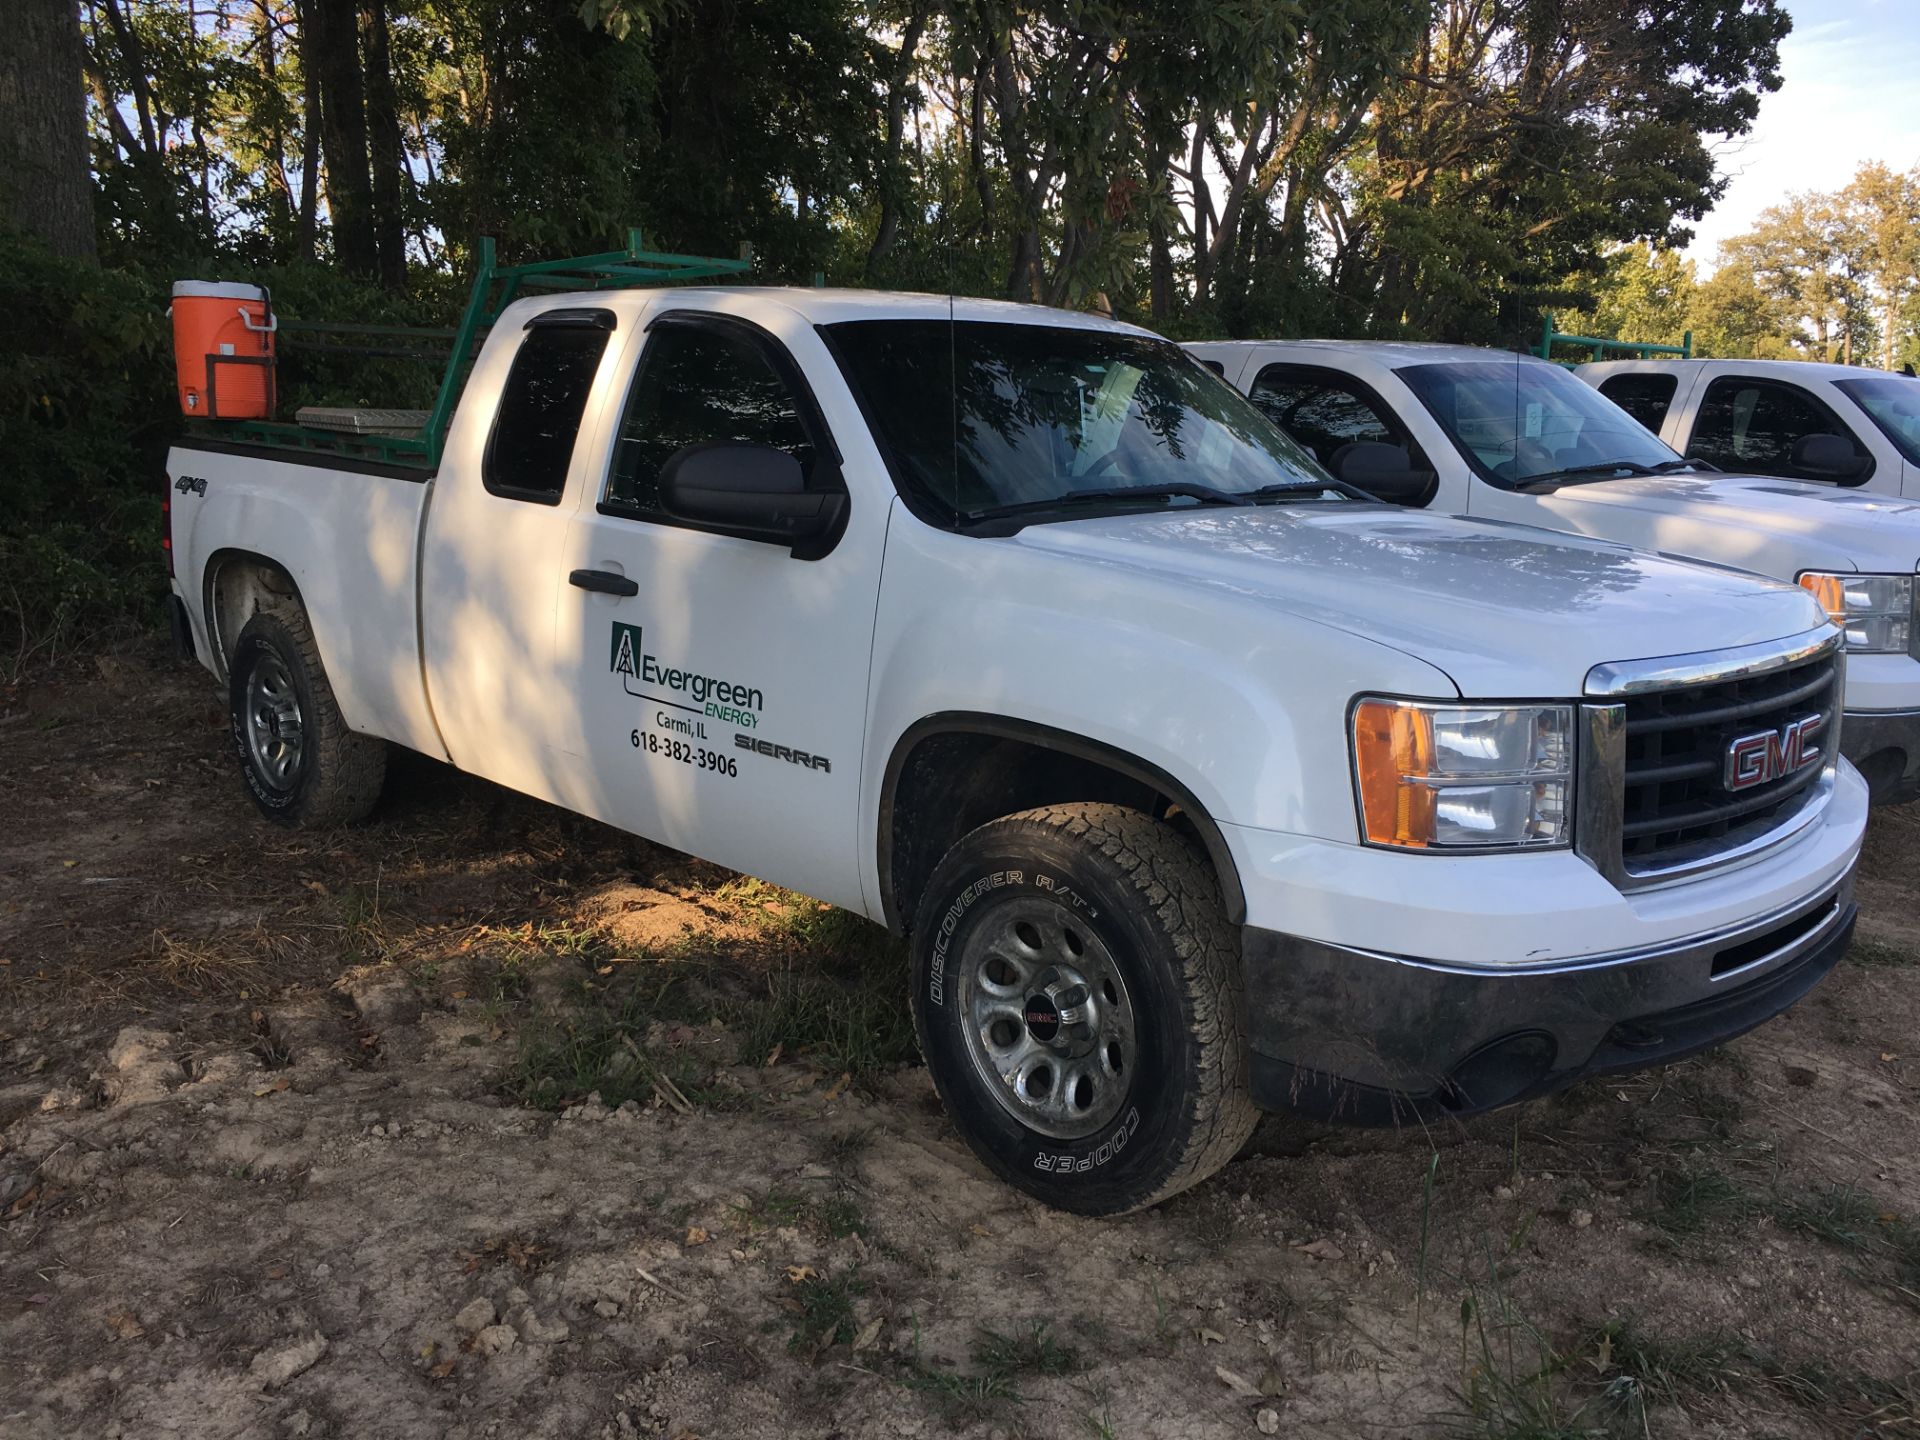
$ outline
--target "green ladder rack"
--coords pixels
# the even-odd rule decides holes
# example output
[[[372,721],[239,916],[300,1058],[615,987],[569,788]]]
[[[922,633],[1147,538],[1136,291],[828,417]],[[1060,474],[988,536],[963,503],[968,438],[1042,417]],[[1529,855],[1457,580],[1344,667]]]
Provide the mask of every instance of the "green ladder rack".
[[[599,290],[743,276],[752,270],[752,247],[743,246],[740,259],[726,259],[645,250],[640,228],[633,227],[624,250],[510,266],[497,264],[494,239],[479,239],[476,271],[463,317],[455,329],[286,321],[281,328],[299,333],[327,332],[408,342],[451,341],[451,348],[434,402],[419,436],[358,435],[322,431],[285,423],[245,421],[209,422],[223,437],[242,443],[309,452],[344,453],[397,465],[434,470],[440,462],[449,425],[480,339],[526,286],[552,290]],[[386,349],[371,352],[420,356],[418,350]]]
[[[1692,332],[1687,331],[1679,345],[1636,342],[1558,332],[1554,327],[1554,316],[1549,313],[1544,316],[1541,342],[1536,352],[1541,359],[1552,360],[1552,348],[1555,343],[1584,346],[1592,350],[1595,361],[1613,358],[1652,358],[1660,356],[1692,357]]]

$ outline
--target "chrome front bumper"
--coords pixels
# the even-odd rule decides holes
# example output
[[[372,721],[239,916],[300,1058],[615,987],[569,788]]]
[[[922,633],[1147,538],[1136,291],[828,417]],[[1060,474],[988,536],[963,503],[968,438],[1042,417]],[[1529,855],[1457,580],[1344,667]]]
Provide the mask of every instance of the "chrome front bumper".
[[[1623,1072],[1667,1062],[1723,1042],[1767,1021],[1802,998],[1839,962],[1851,939],[1856,912],[1851,869],[1838,885],[1765,917],[1648,951],[1588,957],[1538,966],[1466,966],[1351,949],[1250,927],[1242,933],[1253,1087],[1258,1104],[1359,1124],[1388,1124],[1434,1115],[1475,1113],[1549,1093],[1588,1075]]]

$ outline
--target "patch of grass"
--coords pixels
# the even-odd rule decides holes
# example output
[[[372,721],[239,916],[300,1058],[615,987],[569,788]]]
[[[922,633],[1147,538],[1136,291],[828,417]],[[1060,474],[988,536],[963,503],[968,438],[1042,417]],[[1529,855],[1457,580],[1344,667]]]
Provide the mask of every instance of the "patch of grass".
[[[1611,1371],[1610,1389],[1637,1388],[1646,1400],[1684,1408],[1687,1399],[1716,1394],[1750,1396],[1764,1391],[1820,1415],[1871,1426],[1873,1433],[1889,1435],[1920,1434],[1920,1374],[1889,1382],[1856,1370],[1840,1370],[1821,1362],[1786,1363],[1762,1346],[1733,1335],[1713,1334],[1677,1341],[1652,1336],[1630,1321],[1615,1321],[1589,1334],[1580,1348],[1599,1357],[1596,1363]]]
[[[1171,1349],[1178,1339],[1178,1329],[1174,1321],[1170,1307],[1161,1293],[1156,1279],[1150,1279],[1150,1291],[1155,1313],[1155,1337],[1163,1345]]]
[[[1460,1305],[1460,1386],[1456,1392],[1465,1409],[1449,1419],[1449,1434],[1463,1440],[1603,1440],[1639,1431],[1633,1421],[1642,1420],[1633,1393],[1611,1386],[1599,1396],[1576,1403],[1566,1373],[1570,1364],[1508,1299],[1490,1258],[1488,1287],[1470,1286]]]
[[[1656,1207],[1645,1218],[1669,1236],[1691,1237],[1712,1229],[1736,1225],[1753,1219],[1766,1208],[1760,1198],[1724,1171],[1708,1166],[1681,1166],[1660,1170],[1655,1181]]]
[[[797,1304],[795,1327],[788,1341],[788,1351],[795,1353],[815,1351],[836,1344],[851,1344],[855,1334],[854,1303],[869,1288],[852,1270],[841,1276],[812,1275],[793,1286],[793,1297]]]
[[[868,1083],[887,1070],[917,1058],[918,1053],[907,999],[905,966],[896,952],[873,949],[857,953],[837,974],[816,966],[788,965],[768,975],[764,993],[737,1007],[728,1020],[740,1039],[740,1062],[759,1065],[778,1048],[786,1056],[806,1059],[828,1071],[848,1073],[856,1082]]]
[[[1011,1374],[994,1371],[970,1374],[925,1361],[921,1351],[921,1330],[918,1318],[913,1317],[913,1351],[900,1360],[896,1381],[907,1390],[924,1395],[934,1401],[950,1428],[959,1429],[963,1424],[985,1418],[1001,1402],[1019,1403],[1020,1398],[1013,1386]]]
[[[1852,964],[1870,968],[1910,968],[1920,965],[1920,953],[1880,941],[1855,937],[1849,949],[1847,959]]]
[[[734,1108],[747,1102],[736,1092],[702,1083],[704,1072],[692,1056],[676,1055],[666,1061],[647,1052],[635,1037],[645,1033],[648,1023],[662,1014],[662,1002],[675,977],[671,976],[651,993],[635,988],[616,1001],[591,1003],[532,1024],[519,1033],[514,1060],[501,1083],[502,1092],[519,1103],[541,1109],[560,1109],[597,1091],[605,1105],[616,1107],[628,1100],[649,1101],[657,1090],[717,1109]]]
[[[1775,1197],[1771,1209],[1775,1222],[1785,1229],[1809,1234],[1842,1248],[1866,1251],[1881,1243],[1873,1228],[1880,1210],[1868,1195],[1852,1186],[1830,1186],[1798,1196],[1780,1195]]]
[[[875,1126],[861,1125],[839,1130],[829,1136],[823,1146],[826,1161],[835,1171],[844,1172],[850,1170],[871,1149],[875,1136]]]
[[[733,1207],[737,1220],[749,1231],[784,1228],[808,1229],[825,1239],[842,1239],[866,1229],[866,1218],[855,1202],[843,1192],[821,1197],[776,1186],[749,1207]]]
[[[1056,1376],[1074,1373],[1082,1368],[1078,1351],[1062,1344],[1050,1334],[1047,1320],[1034,1319],[1025,1331],[1009,1336],[982,1327],[973,1348],[972,1358],[987,1374],[1003,1376],[1009,1380],[1020,1375]]]
[[[990,1374],[974,1375],[916,1364],[909,1368],[899,1381],[907,1389],[923,1394],[934,1400],[950,1423],[979,1420],[992,1413],[1002,1402],[1020,1403],[1020,1397],[1005,1377]]]
[[[250,935],[221,935],[200,939],[181,939],[156,930],[153,935],[147,972],[175,988],[195,994],[229,994],[249,986],[259,975],[260,954],[274,951],[276,944],[258,925]]]
[[[1099,1410],[1090,1412],[1083,1417],[1088,1434],[1095,1440],[1118,1440],[1118,1432],[1112,1415],[1110,1403],[1104,1396],[1098,1400]]]
[[[1681,1167],[1662,1171],[1656,1179],[1656,1207],[1644,1217],[1675,1240],[1691,1240],[1711,1231],[1735,1229],[1764,1216],[1785,1232],[1806,1235],[1864,1258],[1871,1267],[1855,1277],[1883,1287],[1905,1303],[1920,1311],[1920,1226],[1856,1187],[1843,1184],[1799,1191],[1775,1185],[1764,1188],[1749,1187],[1723,1171],[1705,1167]]]

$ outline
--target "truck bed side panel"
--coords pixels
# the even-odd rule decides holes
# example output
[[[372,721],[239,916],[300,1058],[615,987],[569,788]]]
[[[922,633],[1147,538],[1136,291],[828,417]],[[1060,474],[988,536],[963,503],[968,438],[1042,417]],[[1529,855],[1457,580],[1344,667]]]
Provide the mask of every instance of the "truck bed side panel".
[[[417,613],[417,543],[430,485],[421,480],[343,470],[303,460],[286,460],[183,445],[168,454],[177,591],[187,608],[200,658],[224,678],[224,656],[214,665],[209,607],[209,565],[235,551],[273,562],[292,577],[304,604],[342,714],[351,728],[439,757],[444,755],[426,696],[419,659]],[[230,649],[239,627],[235,623],[217,638]]]

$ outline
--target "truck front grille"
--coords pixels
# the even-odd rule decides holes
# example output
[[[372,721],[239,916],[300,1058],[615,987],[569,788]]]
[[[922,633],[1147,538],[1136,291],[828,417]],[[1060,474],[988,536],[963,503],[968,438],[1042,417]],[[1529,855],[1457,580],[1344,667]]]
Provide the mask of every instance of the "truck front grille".
[[[1746,861],[1798,835],[1819,819],[1834,788],[1834,766],[1839,752],[1846,662],[1840,632],[1823,625],[1777,642],[1595,666],[1587,675],[1581,713],[1574,849],[1621,890],[1676,881]]]
[[[1822,775],[1839,737],[1838,660],[1826,653],[1794,666],[1727,681],[1625,698],[1625,771],[1621,834],[1623,859],[1629,872],[1654,864],[1671,851],[1765,829]],[[1741,789],[1729,784],[1729,751],[1744,737],[1752,737],[1753,772],[1766,777]],[[1799,759],[1798,767],[1771,774],[1767,747],[1757,737],[1775,735],[1788,760]],[[1794,728],[1818,716],[1802,751],[1796,748]]]

